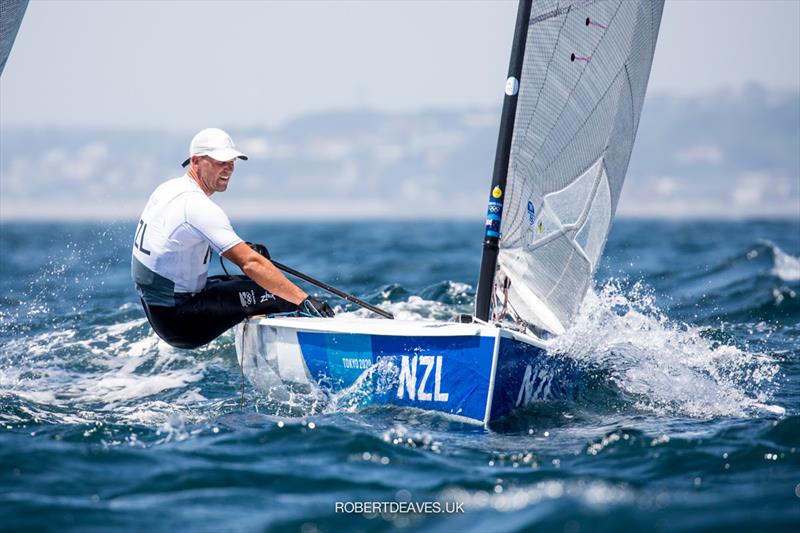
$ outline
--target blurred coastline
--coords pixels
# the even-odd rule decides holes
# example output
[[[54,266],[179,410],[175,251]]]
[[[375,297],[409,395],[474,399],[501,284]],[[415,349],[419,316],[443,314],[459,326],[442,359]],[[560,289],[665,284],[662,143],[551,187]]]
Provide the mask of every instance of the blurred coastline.
[[[413,112],[387,112],[362,108],[306,114],[273,127],[229,128],[238,146],[252,158],[238,165],[228,192],[214,197],[236,220],[482,219],[491,176],[499,118],[499,108],[475,108],[458,111],[430,109]],[[771,90],[755,83],[739,88],[690,97],[656,93],[647,98],[617,216],[638,218],[698,219],[800,218],[800,90]],[[180,166],[193,131],[0,126],[0,220],[115,220],[136,218],[150,193],[160,182],[183,173]]]

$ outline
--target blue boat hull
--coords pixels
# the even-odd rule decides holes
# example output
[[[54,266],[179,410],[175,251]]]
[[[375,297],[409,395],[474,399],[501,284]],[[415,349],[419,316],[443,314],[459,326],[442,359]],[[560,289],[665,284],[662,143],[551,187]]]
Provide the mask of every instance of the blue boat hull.
[[[404,328],[403,324],[362,320],[351,324],[322,319],[252,319],[237,330],[237,347],[242,365],[253,382],[259,384],[259,372],[276,372],[283,381],[308,382],[326,394],[335,394],[357,387],[363,403],[409,407],[437,412],[475,423],[487,424],[535,402],[565,399],[570,395],[580,378],[578,371],[564,360],[547,354],[544,342],[496,327],[441,323],[416,323]]]

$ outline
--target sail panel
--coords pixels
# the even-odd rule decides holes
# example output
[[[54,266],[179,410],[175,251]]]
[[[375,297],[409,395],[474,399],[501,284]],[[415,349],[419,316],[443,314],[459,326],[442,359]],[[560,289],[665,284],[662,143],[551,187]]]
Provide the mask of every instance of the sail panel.
[[[0,0],[0,75],[2,75],[6,62],[11,50],[28,3],[28,0]]]
[[[624,180],[643,103],[663,7],[661,0],[586,0],[571,2],[548,0],[535,2],[531,14],[512,140],[498,260],[498,291],[505,279],[509,307],[527,322],[557,333],[563,331],[581,303],[602,254]]]

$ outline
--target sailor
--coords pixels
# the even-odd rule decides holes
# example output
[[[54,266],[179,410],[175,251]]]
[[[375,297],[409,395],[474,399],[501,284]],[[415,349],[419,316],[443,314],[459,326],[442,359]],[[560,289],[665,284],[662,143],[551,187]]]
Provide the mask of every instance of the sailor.
[[[247,160],[247,156],[236,149],[230,136],[221,129],[207,128],[196,134],[190,143],[190,157],[182,164],[189,169],[183,176],[169,180],[157,187],[148,200],[137,226],[132,250],[132,276],[150,324],[155,332],[170,345],[180,348],[196,348],[211,341],[250,315],[300,311],[304,314],[331,318],[334,314],[328,304],[311,297],[290,281],[270,262],[265,247],[258,245],[252,247],[237,235],[224,211],[209,198],[215,193],[226,191],[233,172],[235,159]],[[207,276],[212,250],[239,266],[246,276]]]

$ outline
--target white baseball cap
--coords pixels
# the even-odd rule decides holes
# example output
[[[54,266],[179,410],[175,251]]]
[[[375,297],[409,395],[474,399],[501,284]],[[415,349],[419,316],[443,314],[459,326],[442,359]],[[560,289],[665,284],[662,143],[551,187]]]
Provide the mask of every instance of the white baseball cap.
[[[183,162],[181,166],[186,167],[189,163],[192,156],[208,156],[218,161],[228,161],[238,158],[245,160],[249,159],[246,155],[236,150],[233,142],[230,136],[223,130],[216,128],[206,128],[197,133],[193,138],[190,145],[190,157]]]

